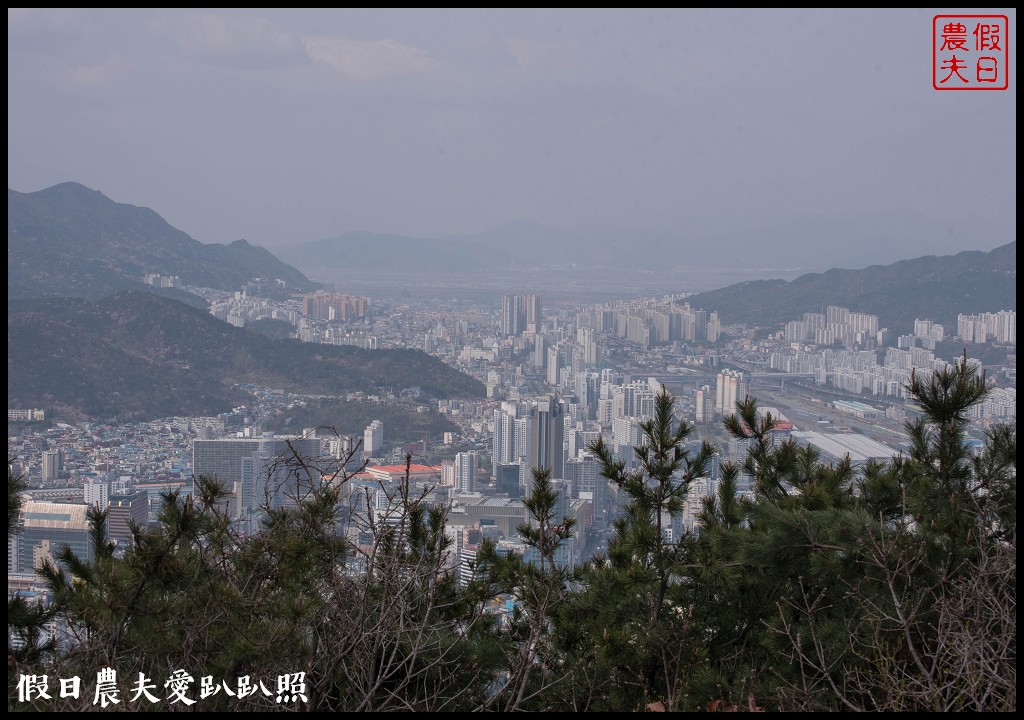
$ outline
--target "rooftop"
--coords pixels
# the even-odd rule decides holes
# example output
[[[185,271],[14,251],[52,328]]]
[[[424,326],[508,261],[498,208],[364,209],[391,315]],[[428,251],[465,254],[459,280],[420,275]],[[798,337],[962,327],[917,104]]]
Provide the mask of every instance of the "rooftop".
[[[886,461],[897,455],[899,451],[884,444],[871,439],[863,435],[846,433],[841,434],[831,433],[822,433],[814,431],[795,431],[791,434],[800,444],[813,446],[824,454],[838,460],[849,454],[852,464],[862,464],[872,459]]]
[[[21,513],[24,528],[34,528],[76,530],[87,530],[89,526],[86,515],[88,507],[84,504],[68,503],[61,503],[33,500],[24,502]]]

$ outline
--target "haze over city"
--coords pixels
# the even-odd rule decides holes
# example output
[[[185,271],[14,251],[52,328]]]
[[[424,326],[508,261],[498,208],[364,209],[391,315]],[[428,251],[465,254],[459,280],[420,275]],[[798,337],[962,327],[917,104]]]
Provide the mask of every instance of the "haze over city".
[[[938,92],[931,87],[932,10],[334,10],[241,9],[8,9],[8,187],[24,193],[75,180],[120,202],[155,208],[168,222],[205,244],[246,240],[276,249],[359,231],[429,238],[472,235],[515,220],[539,223],[584,252],[588,243],[651,241],[654,247],[700,248],[712,241],[736,265],[766,242],[813,243],[815,252],[801,268],[849,267],[970,249],[989,250],[1010,240],[1015,230],[1016,88],[1000,92]],[[859,254],[850,228],[870,236]],[[714,261],[700,255],[690,263],[709,267]],[[1010,78],[1015,74],[1015,47],[1010,45]]]

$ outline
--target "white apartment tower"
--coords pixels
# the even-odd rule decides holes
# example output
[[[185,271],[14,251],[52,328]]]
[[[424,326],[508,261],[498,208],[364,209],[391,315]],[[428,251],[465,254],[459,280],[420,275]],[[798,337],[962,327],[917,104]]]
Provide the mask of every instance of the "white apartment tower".
[[[476,488],[476,471],[478,463],[478,455],[476,451],[456,453],[454,464],[454,485],[458,493],[468,493],[475,492]]]
[[[371,456],[379,452],[383,449],[384,441],[384,433],[383,422],[379,420],[375,420],[364,430],[363,439],[363,452]]]
[[[724,370],[716,376],[715,412],[723,417],[735,414],[737,401],[746,397],[746,387],[742,373],[730,370]]]
[[[87,506],[97,505],[102,509],[106,509],[109,503],[110,487],[110,482],[104,479],[102,480],[91,480],[86,483],[84,487],[84,501]]]

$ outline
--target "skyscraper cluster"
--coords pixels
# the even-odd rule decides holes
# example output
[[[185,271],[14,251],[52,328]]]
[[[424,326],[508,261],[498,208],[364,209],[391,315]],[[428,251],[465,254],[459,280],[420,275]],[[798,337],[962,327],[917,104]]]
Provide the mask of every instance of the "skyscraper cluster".
[[[541,297],[535,294],[515,295],[503,295],[500,322],[500,328],[503,334],[511,336],[521,336],[525,331],[537,332],[541,329],[542,315]]]
[[[715,413],[723,417],[735,415],[737,401],[743,399],[747,396],[747,387],[743,373],[726,369],[716,375]]]
[[[982,313],[973,315],[963,314],[958,314],[957,334],[963,341],[975,343],[986,343],[990,337],[997,343],[1015,344],[1016,336],[1015,310],[1004,310],[996,313]]]
[[[320,291],[304,295],[302,303],[302,314],[311,320],[345,322],[363,318],[366,314],[367,302],[366,297]]]
[[[931,350],[935,349],[937,343],[943,341],[945,334],[944,326],[926,319],[915,319],[914,326],[914,336],[920,344],[920,346]]]
[[[520,485],[525,495],[532,490],[532,477],[529,471],[534,468],[549,468],[554,478],[562,478],[564,469],[565,420],[562,405],[557,396],[552,395],[529,403],[504,402],[500,408],[494,411],[494,430],[492,440],[492,458],[495,476],[500,465],[517,464],[521,466]]]
[[[805,313],[801,320],[787,323],[785,330],[785,338],[788,343],[810,343],[829,346],[839,342],[848,347],[858,346],[873,347],[877,342],[877,335],[879,331],[879,318],[875,315],[850,311],[847,307],[828,306],[825,313]]]
[[[583,311],[577,315],[577,327],[616,335],[645,348],[675,341],[717,341],[721,328],[717,313],[692,308],[687,304],[680,304],[652,301],[644,305],[618,305],[610,307],[599,307]]]

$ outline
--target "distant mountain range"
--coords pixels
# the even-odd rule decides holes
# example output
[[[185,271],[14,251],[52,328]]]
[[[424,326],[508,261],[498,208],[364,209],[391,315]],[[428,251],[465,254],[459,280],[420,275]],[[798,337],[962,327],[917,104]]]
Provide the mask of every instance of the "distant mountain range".
[[[227,245],[201,243],[170,225],[152,209],[117,203],[99,192],[70,181],[35,193],[22,193],[8,189],[8,298],[59,296],[97,299],[118,291],[133,289],[153,290],[142,282],[144,274],[179,275],[184,284],[234,291],[253,278],[280,279],[296,289],[309,290],[319,287],[296,269],[282,262],[268,251],[240,240]],[[164,293],[186,300],[185,293]]]
[[[637,257],[614,252],[614,244],[598,237],[550,227],[529,221],[514,221],[492,228],[477,234],[436,238],[402,236],[356,231],[333,238],[304,243],[287,249],[280,249],[296,266],[313,277],[345,276],[353,273],[378,272],[412,275],[423,273],[453,276],[469,272],[504,273],[540,267],[582,265],[636,264]]]
[[[285,251],[291,261],[311,274],[318,274],[322,277],[332,274],[343,274],[354,271],[364,273],[482,271],[495,269],[509,261],[505,253],[493,254],[483,247],[464,241],[417,238],[364,232],[350,232],[338,237],[305,243]]]
[[[159,296],[141,280],[144,274],[178,275],[184,283],[233,291],[253,277],[281,279],[294,289],[309,290],[320,286],[267,251],[241,240],[229,245],[204,245],[169,225],[153,210],[118,203],[77,183],[64,183],[36,193],[8,192],[9,406],[52,408],[66,418],[144,418],[217,413],[245,401],[246,396],[230,389],[232,383],[255,383],[310,393],[338,394],[356,390],[415,387],[434,397],[482,397],[482,384],[422,352],[411,350],[372,351],[301,343],[235,328],[198,309]],[[353,233],[287,249],[289,260],[325,278],[345,270],[366,277],[398,273],[434,273],[444,278],[458,272],[500,272],[572,264],[618,268],[645,267],[669,274],[689,265],[782,267],[801,258],[810,266],[824,258],[804,239],[812,235],[850,238],[843,251],[850,257],[876,252],[881,259],[916,247],[950,245],[959,233],[905,214],[864,223],[852,218],[842,229],[830,218],[768,224],[740,237],[683,241],[676,237],[636,234],[615,227],[584,235],[528,222],[509,223],[476,235],[433,239]],[[938,257],[934,255],[856,270],[835,269],[784,280],[751,281],[687,298],[692,306],[719,311],[722,321],[776,325],[833,304],[879,315],[882,325],[901,333],[911,329],[914,318],[928,318],[953,328],[957,313],[1015,309],[1015,241],[989,252],[973,251]],[[200,306],[203,300],[182,291],[159,291]],[[732,250],[740,245],[754,249],[744,256]],[[929,228],[940,236],[932,239],[921,236]],[[773,240],[756,244],[754,235]]]
[[[342,394],[353,391],[375,392],[381,387],[418,387],[427,395],[440,398],[484,396],[483,384],[419,350],[369,350],[271,339],[230,325],[201,310],[146,292],[128,291],[93,302],[77,299],[44,299],[13,301],[8,310],[8,407],[43,407],[64,419],[148,419],[178,415],[208,415],[224,412],[252,398],[230,389],[232,383],[252,383],[304,393]]]
[[[718,311],[723,323],[744,323],[758,325],[774,325],[801,318],[804,312],[823,312],[826,305],[835,305],[880,316],[880,325],[902,334],[912,331],[915,318],[927,319],[944,324],[948,333],[955,333],[957,314],[1016,310],[1016,246],[1015,241],[988,252],[968,251],[946,256],[929,256],[855,270],[833,269],[823,273],[805,274],[791,281],[777,280],[750,281],[688,297],[685,301],[695,308]]]
[[[267,251],[240,240],[229,245],[204,245],[169,225],[153,210],[114,202],[101,193],[75,183],[65,183],[31,194],[8,190],[8,399],[10,407],[44,407],[61,419],[146,419],[176,415],[206,415],[224,412],[251,399],[232,384],[253,383],[305,393],[342,394],[353,391],[375,392],[380,388],[419,387],[426,395],[441,398],[483,396],[483,384],[419,350],[369,350],[302,343],[236,328],[208,314],[203,299],[180,290],[157,290],[141,282],[144,274],[178,275],[184,284],[234,291],[252,278],[279,279],[298,291],[321,287]]]
[[[832,267],[854,268],[895,262],[909,257],[954,253],[965,248],[992,247],[991,238],[1015,238],[1015,224],[1005,226],[985,219],[944,223],[905,209],[896,208],[871,212],[793,215],[754,222],[725,218],[683,225],[670,232],[607,224],[587,231],[556,228],[529,221],[510,222],[475,234],[434,238],[352,232],[334,238],[308,242],[279,251],[298,267],[316,279],[359,272],[429,273],[499,272],[552,266],[609,267],[670,272],[697,269],[754,269],[821,270]]]

